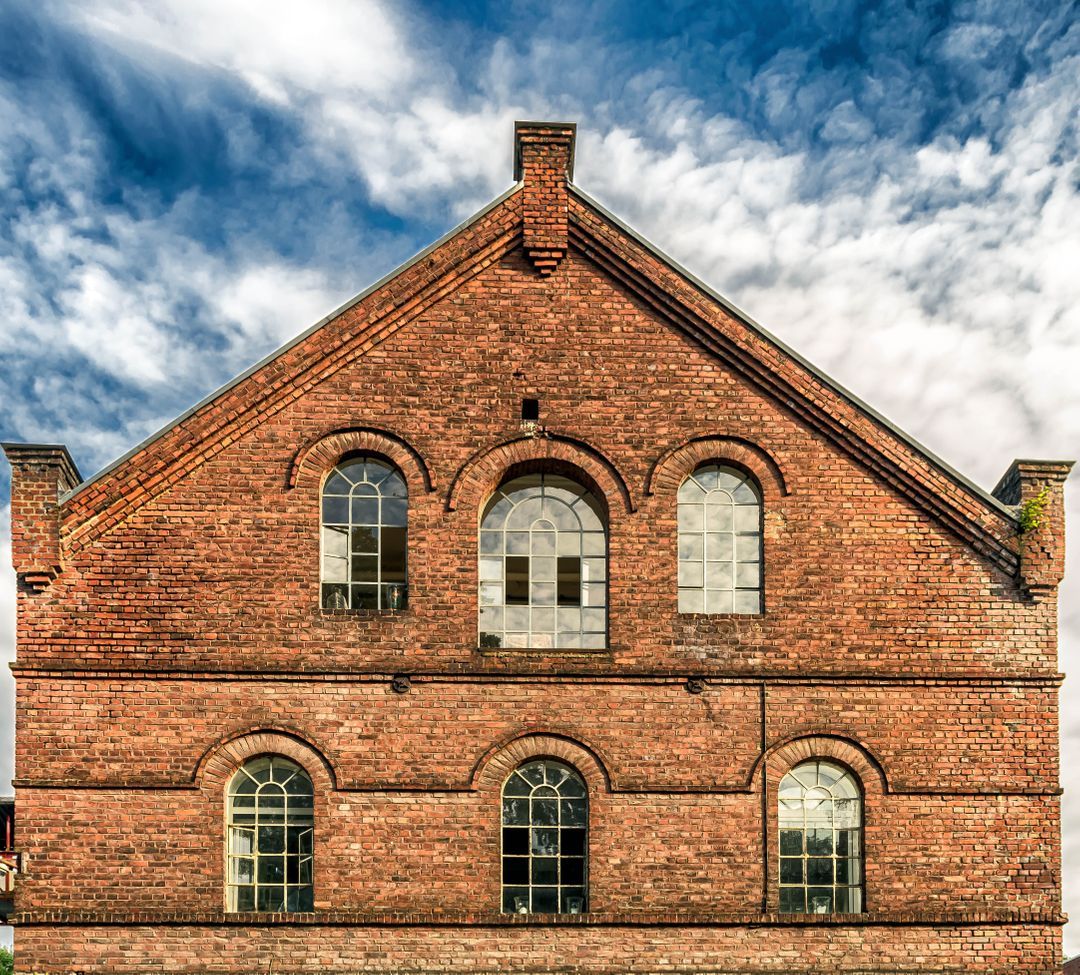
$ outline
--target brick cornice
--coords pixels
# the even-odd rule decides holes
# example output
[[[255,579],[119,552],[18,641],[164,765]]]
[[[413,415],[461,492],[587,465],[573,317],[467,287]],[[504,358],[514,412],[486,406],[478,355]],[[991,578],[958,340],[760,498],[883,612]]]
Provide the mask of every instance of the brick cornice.
[[[569,238],[572,246],[659,315],[723,360],[730,368],[839,447],[966,542],[985,559],[1011,577],[1018,573],[1015,519],[957,479],[939,463],[895,433],[884,421],[840,392],[745,319],[737,315],[671,265],[658,257],[571,189]]]

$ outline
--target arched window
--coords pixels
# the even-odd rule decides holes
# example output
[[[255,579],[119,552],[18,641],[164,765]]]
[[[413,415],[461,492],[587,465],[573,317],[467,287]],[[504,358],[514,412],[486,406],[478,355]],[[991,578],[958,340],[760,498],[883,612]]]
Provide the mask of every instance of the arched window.
[[[586,488],[568,478],[550,474],[533,474],[507,481],[486,504],[481,524],[479,551],[480,646],[485,647],[542,648],[603,648],[606,644],[607,617],[606,529],[600,503]]]
[[[782,913],[860,913],[862,909],[862,828],[861,791],[854,775],[839,765],[828,761],[812,760],[798,765],[784,776],[779,787],[779,905]]]
[[[322,607],[330,609],[400,609],[405,607],[407,598],[406,552],[407,532],[407,485],[400,472],[382,460],[366,455],[346,458],[334,468],[324,484],[322,496]]]
[[[679,612],[717,614],[724,613],[757,614],[762,611],[762,556],[761,501],[759,489],[750,476],[732,468],[713,463],[697,468],[682,484],[678,493],[678,580]]]
[[[511,774],[504,784],[502,795],[502,908],[504,913],[581,913],[587,910],[587,852],[588,808],[587,789],[581,777],[572,767],[553,760],[537,760],[526,763]]]
[[[227,904],[230,911],[292,912],[313,910],[313,788],[309,775],[299,766],[279,755],[252,759],[235,772],[229,784],[227,802]]]

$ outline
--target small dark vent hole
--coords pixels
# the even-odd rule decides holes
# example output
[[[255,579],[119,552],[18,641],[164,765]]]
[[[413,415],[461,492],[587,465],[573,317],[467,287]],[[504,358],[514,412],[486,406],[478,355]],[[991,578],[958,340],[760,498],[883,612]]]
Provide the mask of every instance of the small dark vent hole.
[[[537,421],[539,418],[539,403],[538,399],[528,398],[522,399],[521,412],[521,419],[524,421]]]

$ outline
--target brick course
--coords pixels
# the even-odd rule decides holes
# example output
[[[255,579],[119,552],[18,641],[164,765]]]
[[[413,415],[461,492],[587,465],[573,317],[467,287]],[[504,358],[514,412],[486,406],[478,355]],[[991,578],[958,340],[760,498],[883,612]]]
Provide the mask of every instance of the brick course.
[[[971,488],[633,238],[570,185],[573,127],[530,123],[517,127],[522,184],[449,239],[121,463],[75,491],[75,469],[49,448],[5,445],[13,466],[13,549],[19,574],[17,790],[26,867],[18,888],[17,963],[21,972],[716,972],[1052,972],[1061,964],[1056,605],[1062,553],[1062,464],[1022,461],[991,497]],[[570,471],[605,501],[609,526],[609,646],[600,652],[477,650],[477,511],[506,474],[526,470]],[[245,755],[289,754],[309,771],[316,786],[316,913],[302,916],[226,915],[223,906],[223,788]],[[498,792],[504,775],[528,754],[562,757],[580,769],[590,786],[589,914],[574,919],[499,916]],[[323,474],[349,450],[374,450],[398,464],[409,486],[409,608],[400,612],[323,611],[319,606],[319,492]],[[866,911],[861,916],[812,918],[776,914],[776,784],[795,760],[829,755],[855,769],[865,789]],[[709,459],[753,472],[764,492],[765,613],[757,617],[677,614],[675,492],[684,475]],[[1037,532],[1019,535],[1015,511],[1047,486],[1046,517]],[[538,424],[520,423],[523,397],[540,400]]]

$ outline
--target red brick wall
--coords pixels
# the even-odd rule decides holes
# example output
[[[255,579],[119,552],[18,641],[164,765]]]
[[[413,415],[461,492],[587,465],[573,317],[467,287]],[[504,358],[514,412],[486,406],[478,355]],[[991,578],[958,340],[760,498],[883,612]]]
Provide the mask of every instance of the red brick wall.
[[[1032,601],[1007,570],[1010,538],[979,551],[881,466],[872,470],[804,413],[668,322],[574,247],[540,275],[516,244],[520,199],[512,197],[447,246],[258,374],[263,398],[244,408],[242,384],[146,452],[132,477],[122,470],[81,492],[62,509],[63,572],[44,590],[19,592],[18,788],[26,873],[20,878],[17,964],[22,972],[508,971],[891,971],[1050,972],[1060,962],[1056,600]],[[605,497],[610,519],[609,652],[588,654],[482,653],[476,649],[476,530],[479,507],[507,465],[532,458],[547,465],[576,464]],[[319,440],[352,427],[397,458],[410,485],[409,609],[397,614],[331,613],[319,609]],[[277,923],[222,913],[223,781],[243,749],[290,748],[317,782],[317,917]],[[590,914],[582,921],[504,919],[498,915],[498,783],[529,742],[588,767],[591,804]],[[866,916],[838,923],[774,915],[775,784],[805,736],[860,769],[866,794]],[[765,614],[757,617],[680,616],[676,611],[675,496],[682,444],[714,437],[717,458],[749,465],[765,492]],[[539,398],[542,437],[522,437],[521,398]],[[1005,519],[971,497],[967,516],[1001,534]],[[391,676],[412,674],[409,693],[391,691]],[[703,693],[688,693],[686,678],[705,678]],[[364,315],[391,323],[365,333]]]

